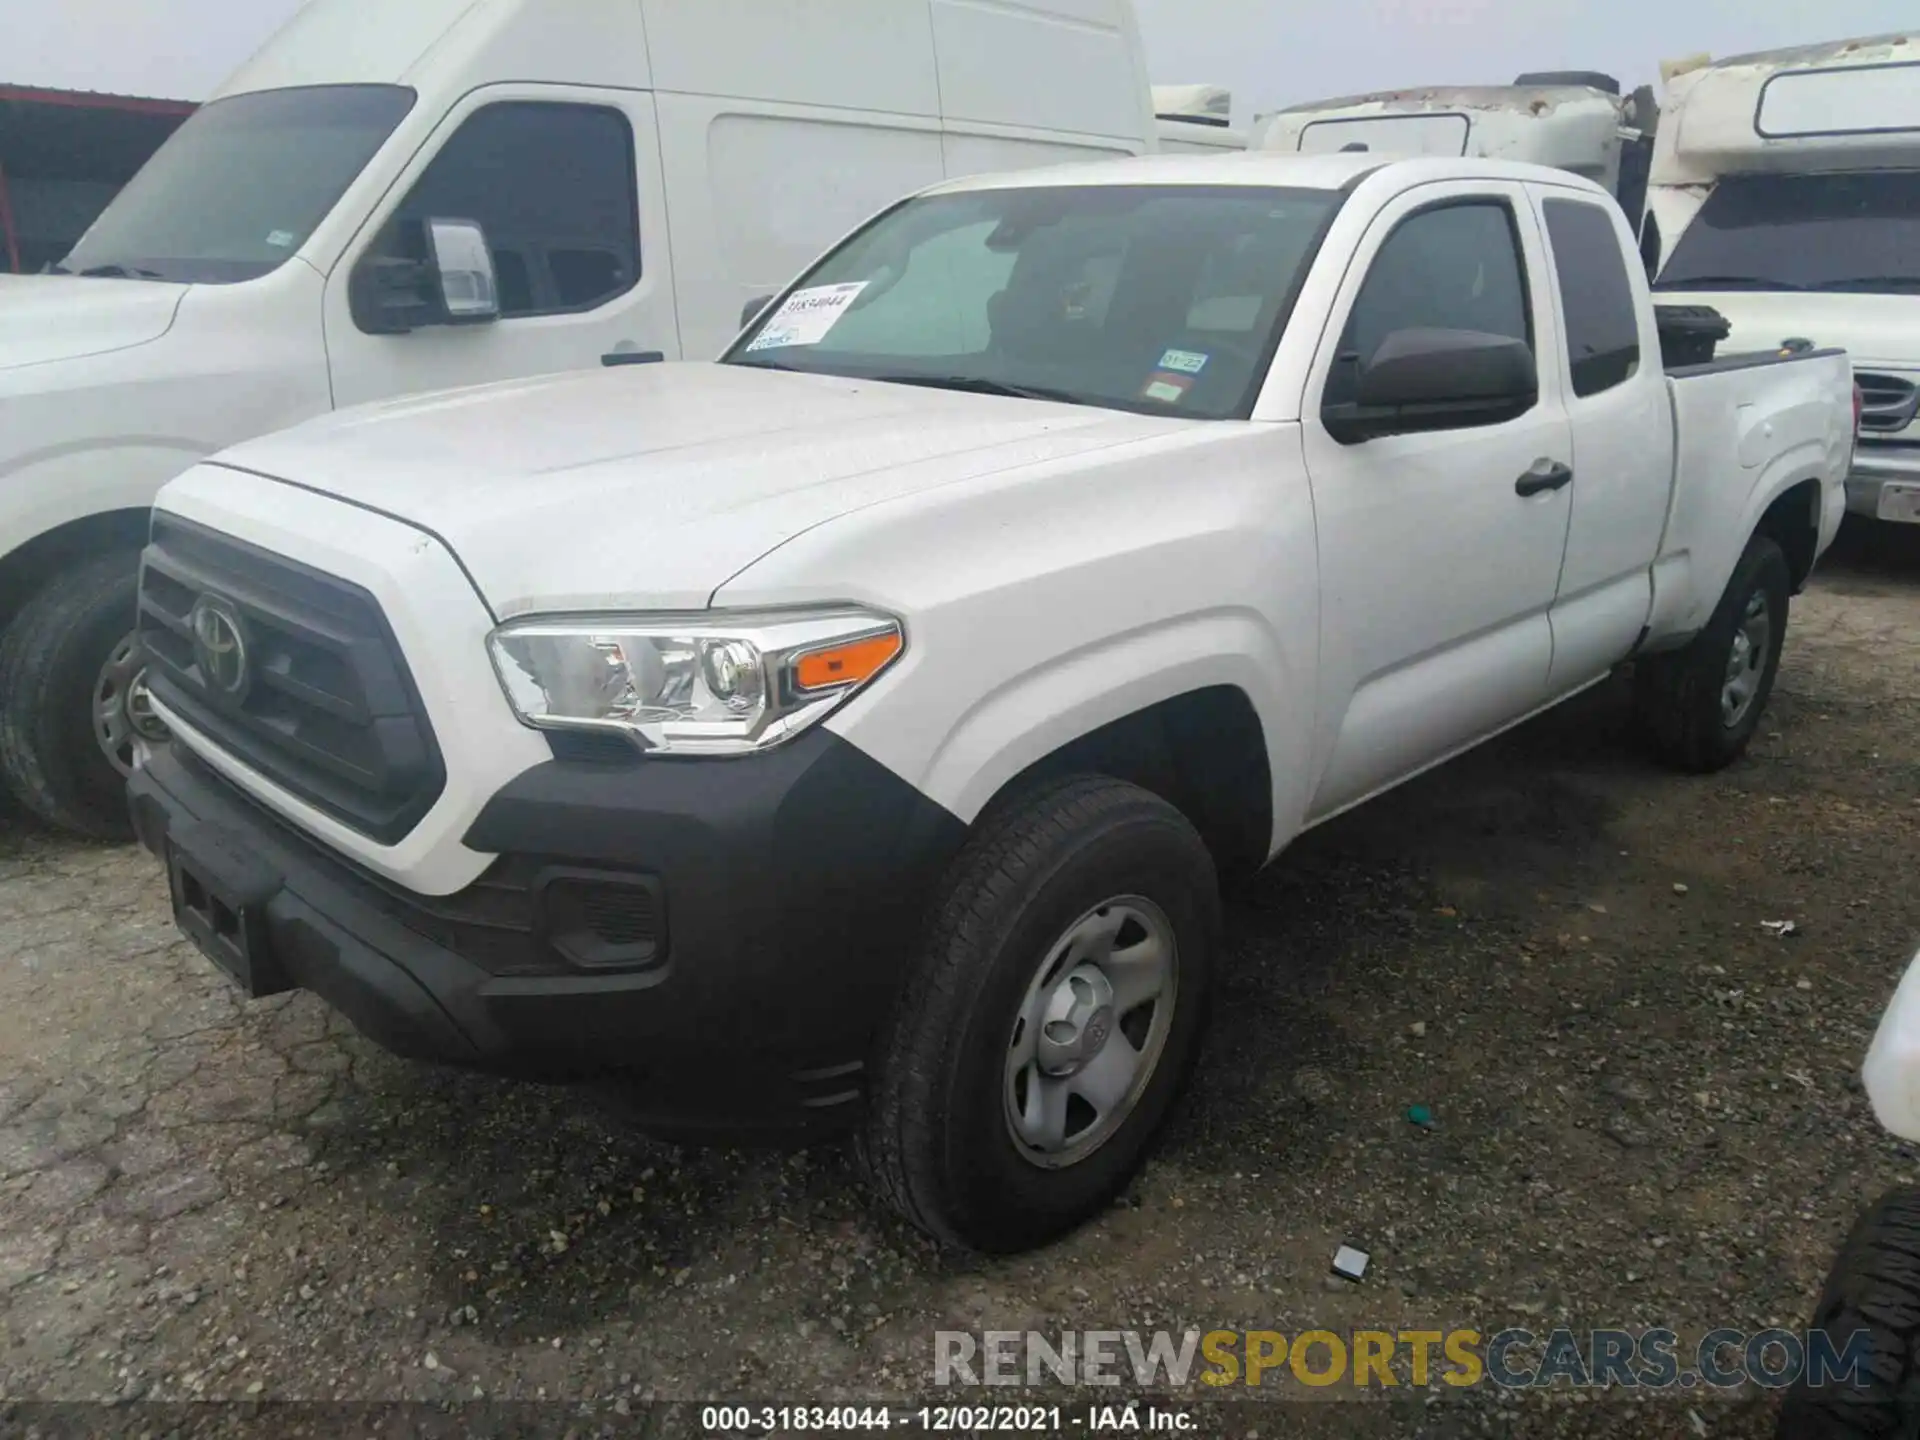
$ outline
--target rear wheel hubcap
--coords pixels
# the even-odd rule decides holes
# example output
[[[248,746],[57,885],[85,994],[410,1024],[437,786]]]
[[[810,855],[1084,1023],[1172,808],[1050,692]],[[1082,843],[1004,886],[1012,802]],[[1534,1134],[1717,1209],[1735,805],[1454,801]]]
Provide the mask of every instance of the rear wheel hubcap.
[[[1722,722],[1729,730],[1739,725],[1751,710],[1759,691],[1762,675],[1770,654],[1773,622],[1765,590],[1756,590],[1749,598],[1733,638],[1721,695]]]

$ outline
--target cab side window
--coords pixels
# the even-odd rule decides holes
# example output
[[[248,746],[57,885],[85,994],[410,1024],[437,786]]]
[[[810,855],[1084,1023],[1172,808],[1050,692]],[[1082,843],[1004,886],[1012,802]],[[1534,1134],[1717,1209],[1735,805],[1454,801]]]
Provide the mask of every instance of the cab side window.
[[[1345,327],[1324,397],[1328,405],[1352,401],[1361,368],[1391,333],[1407,329],[1441,329],[1478,331],[1533,343],[1529,298],[1512,210],[1503,202],[1490,199],[1447,203],[1417,213],[1402,221],[1376,254]]]
[[[383,230],[376,247],[381,254],[418,260],[426,258],[424,223],[429,218],[465,219],[482,225],[495,261],[502,319],[592,310],[632,288],[642,274],[637,185],[632,129],[623,113],[604,106],[502,101],[471,114],[433,160]]]
[[[1543,213],[1552,246],[1567,337],[1572,384],[1575,397],[1590,397],[1615,387],[1638,373],[1640,362],[1639,320],[1623,251],[1612,217],[1596,204],[1550,198],[1543,203]]]

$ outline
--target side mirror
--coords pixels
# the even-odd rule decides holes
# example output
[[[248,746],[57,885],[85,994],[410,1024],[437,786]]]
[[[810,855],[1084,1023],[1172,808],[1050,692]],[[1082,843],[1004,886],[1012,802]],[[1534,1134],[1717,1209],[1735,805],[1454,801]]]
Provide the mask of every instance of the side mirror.
[[[439,298],[447,324],[485,323],[499,318],[498,287],[492,255],[482,226],[473,221],[432,217],[425,223],[429,260],[435,274]]]
[[[1321,418],[1332,437],[1346,445],[1398,434],[1436,431],[1499,423],[1527,413],[1538,401],[1537,367],[1529,345],[1511,337],[1465,330],[1409,329],[1390,333],[1368,361],[1343,356],[1343,363],[1358,364],[1358,372],[1346,390],[1353,398],[1326,404]]]
[[[480,224],[470,221],[436,218],[418,223],[419,246],[400,244],[391,236],[363,258],[350,276],[349,303],[357,327],[368,334],[403,334],[429,326],[489,322],[499,317],[498,288],[491,252]],[[395,248],[418,251],[424,247],[425,260],[392,253]]]
[[[744,332],[774,300],[774,295],[765,295],[750,301],[743,308],[740,319],[740,328]]]

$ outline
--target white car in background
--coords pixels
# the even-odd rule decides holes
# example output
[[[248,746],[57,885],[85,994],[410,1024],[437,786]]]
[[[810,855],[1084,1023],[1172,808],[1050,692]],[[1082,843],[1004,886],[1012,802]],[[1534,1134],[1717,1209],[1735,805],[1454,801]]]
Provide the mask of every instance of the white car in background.
[[[1778,1440],[1859,1440],[1864,1437],[1904,1437],[1920,1434],[1920,1187],[1910,1185],[1890,1190],[1865,1211],[1841,1248],[1811,1317],[1811,1328],[1825,1332],[1832,1352],[1844,1356],[1863,1334],[1870,1354],[1851,1384],[1798,1385],[1787,1394],[1778,1429]],[[1920,1144],[1920,957],[1914,957],[1880,1022],[1863,1068],[1864,1086],[1878,1121],[1895,1137]]]

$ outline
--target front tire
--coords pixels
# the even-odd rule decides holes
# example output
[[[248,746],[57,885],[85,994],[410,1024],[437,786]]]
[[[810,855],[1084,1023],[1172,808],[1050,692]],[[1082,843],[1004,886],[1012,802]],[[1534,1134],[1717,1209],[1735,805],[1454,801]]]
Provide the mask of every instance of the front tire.
[[[858,1148],[872,1184],[905,1218],[944,1244],[989,1253],[1021,1252],[1067,1233],[1109,1205],[1137,1171],[1198,1055],[1219,926],[1218,885],[1211,857],[1192,825],[1172,806],[1136,786],[1096,777],[1067,780],[1020,800],[989,820],[956,860],[882,1043],[870,1117]]]
[[[1788,619],[1792,581],[1785,555],[1773,538],[1758,534],[1750,540],[1715,611],[1700,634],[1683,650],[1642,658],[1635,666],[1635,713],[1640,730],[1654,753],[1664,762],[1691,773],[1710,773],[1725,768],[1744,754],[1763,717],[1776,680]]]
[[[0,775],[25,808],[56,827],[96,839],[123,840],[132,835],[125,797],[125,777],[105,752],[96,729],[96,705],[115,658],[129,641],[135,617],[139,557],[133,552],[113,552],[57,574],[20,610],[0,640]]]
[[[1858,1223],[1839,1253],[1812,1318],[1812,1330],[1823,1331],[1843,1361],[1851,1338],[1864,1331],[1872,1353],[1853,1385],[1836,1379],[1815,1387],[1803,1377],[1788,1390],[1776,1430],[1777,1440],[1873,1440],[1920,1435],[1920,1190],[1902,1189],[1887,1193]]]

